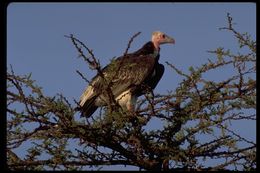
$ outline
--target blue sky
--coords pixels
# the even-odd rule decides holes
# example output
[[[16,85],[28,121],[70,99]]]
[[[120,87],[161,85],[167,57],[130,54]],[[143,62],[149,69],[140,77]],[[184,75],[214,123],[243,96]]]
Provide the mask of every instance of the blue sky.
[[[113,57],[122,55],[126,49],[128,41],[132,35],[140,31],[142,32],[133,42],[129,52],[134,51],[150,40],[152,31],[160,30],[173,37],[176,41],[176,45],[165,45],[161,46],[161,56],[160,60],[166,67],[164,76],[156,88],[155,93],[167,94],[167,91],[174,90],[182,79],[165,64],[165,61],[172,63],[177,67],[188,73],[189,66],[198,66],[206,62],[208,58],[214,58],[214,56],[206,51],[213,50],[219,47],[224,47],[238,53],[237,42],[232,34],[226,31],[219,31],[218,28],[226,26],[227,22],[226,16],[228,11],[236,23],[235,28],[240,32],[248,32],[255,40],[256,36],[256,4],[252,3],[12,3],[8,6],[7,13],[7,69],[11,63],[16,74],[25,74],[32,73],[32,78],[36,80],[38,85],[42,86],[45,94],[51,96],[57,93],[63,93],[69,100],[78,99],[85,88],[86,84],[76,72],[76,70],[80,70],[89,80],[95,75],[81,59],[77,58],[77,53],[70,40],[63,36],[73,34],[86,44],[89,48],[93,49],[95,55],[100,61],[102,66],[105,66]],[[228,69],[224,69],[216,74],[212,74],[211,78],[217,80],[221,80],[223,76],[232,72]],[[255,126],[247,127],[253,139],[255,137]],[[240,123],[239,128],[243,129],[246,126]]]

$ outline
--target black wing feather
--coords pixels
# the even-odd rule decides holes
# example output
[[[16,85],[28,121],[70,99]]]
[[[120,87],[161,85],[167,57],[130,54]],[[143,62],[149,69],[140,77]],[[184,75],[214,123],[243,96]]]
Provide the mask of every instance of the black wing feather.
[[[147,77],[153,72],[156,59],[154,57],[150,56],[126,56],[124,57],[116,60],[107,66],[102,71],[106,79],[106,82],[111,84],[111,89],[115,97],[116,97],[126,90],[130,87],[139,85],[144,82]],[[98,74],[93,80],[93,85],[95,93],[99,94],[106,89],[107,85],[104,85],[104,81],[102,79]]]
[[[82,116],[89,117],[95,112],[98,107],[98,106],[95,105],[95,101],[96,97],[92,97],[92,98],[86,101],[83,107],[80,108],[80,110],[82,113],[81,117]]]

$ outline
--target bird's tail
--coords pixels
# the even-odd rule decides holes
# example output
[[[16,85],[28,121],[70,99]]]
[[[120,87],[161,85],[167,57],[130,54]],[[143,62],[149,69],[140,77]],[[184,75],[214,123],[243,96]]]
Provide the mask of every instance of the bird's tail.
[[[81,116],[89,117],[95,112],[98,107],[95,105],[95,101],[97,97],[97,96],[94,91],[94,89],[91,85],[87,87],[86,87],[85,91],[83,93],[80,98],[79,107],[78,106],[77,110],[82,112]]]
[[[81,106],[76,108],[77,111],[81,111],[82,114],[80,115],[86,117],[90,117],[96,110],[96,109],[99,107],[95,105],[95,101],[96,97],[92,97],[91,99],[85,101],[84,105]]]

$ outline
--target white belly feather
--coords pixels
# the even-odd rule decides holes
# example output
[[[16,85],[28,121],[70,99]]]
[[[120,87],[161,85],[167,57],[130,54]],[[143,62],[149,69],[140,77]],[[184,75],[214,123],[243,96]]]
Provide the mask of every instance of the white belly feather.
[[[116,96],[116,101],[123,107],[125,107],[129,110],[131,110],[135,108],[136,100],[137,102],[137,97],[133,95],[132,94],[130,91],[131,90],[128,90],[124,92],[117,97]]]
[[[118,103],[121,106],[128,109],[129,110],[133,110],[135,108],[136,100],[137,102],[137,97],[131,94],[130,90],[127,90],[125,91],[115,98],[115,99]],[[80,101],[80,106],[84,106],[84,103],[90,99],[95,95],[94,92],[93,88],[92,86],[88,86],[82,95],[81,94]],[[96,106],[103,106],[107,105],[107,102],[103,95],[100,95],[96,100],[95,102]]]

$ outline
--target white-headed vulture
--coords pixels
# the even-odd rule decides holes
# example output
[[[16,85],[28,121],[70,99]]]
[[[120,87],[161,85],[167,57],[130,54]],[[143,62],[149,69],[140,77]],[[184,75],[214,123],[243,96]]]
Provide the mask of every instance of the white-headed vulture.
[[[106,83],[100,75],[96,75],[92,80],[83,93],[80,98],[80,109],[83,115],[87,117],[91,116],[99,106],[105,106],[109,104],[109,99],[105,93],[107,90],[107,84],[109,83],[111,90],[115,100],[123,107],[130,111],[134,110],[137,97],[141,96],[147,92],[147,88],[154,89],[160,80],[164,72],[164,66],[159,63],[160,49],[160,44],[174,44],[176,40],[159,31],[157,31],[152,33],[152,37],[151,41],[147,42],[143,47],[135,52],[124,55],[114,60],[109,64],[101,70],[103,74]]]

